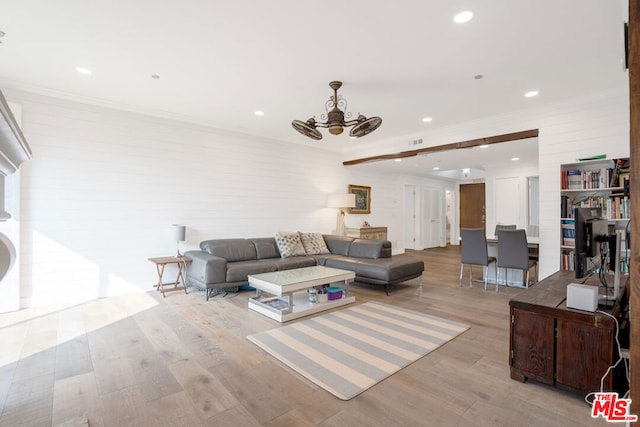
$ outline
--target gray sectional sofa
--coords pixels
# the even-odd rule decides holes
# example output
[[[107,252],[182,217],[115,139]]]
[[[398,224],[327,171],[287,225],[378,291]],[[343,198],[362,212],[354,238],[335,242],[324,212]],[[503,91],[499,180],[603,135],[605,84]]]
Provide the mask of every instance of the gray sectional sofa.
[[[388,286],[416,278],[421,278],[425,263],[407,255],[391,255],[391,242],[384,240],[369,240],[331,235],[322,235],[329,253],[282,257],[275,238],[221,239],[207,240],[200,243],[200,250],[187,251],[184,255],[193,261],[186,267],[186,280],[188,285],[192,285],[205,290],[207,301],[211,295],[220,290],[236,290],[239,286],[247,283],[249,275],[318,265],[355,271],[355,281],[384,286],[388,296]]]

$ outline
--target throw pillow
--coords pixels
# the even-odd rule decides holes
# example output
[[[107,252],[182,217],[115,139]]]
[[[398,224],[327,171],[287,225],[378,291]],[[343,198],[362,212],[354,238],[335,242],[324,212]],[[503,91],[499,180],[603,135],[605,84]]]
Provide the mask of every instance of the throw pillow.
[[[300,233],[301,240],[305,251],[307,255],[329,254],[330,252],[326,245],[325,241],[321,233]]]
[[[277,232],[275,236],[276,243],[282,258],[286,258],[294,256],[302,256],[306,255],[305,250],[300,238],[300,234],[297,232]]]

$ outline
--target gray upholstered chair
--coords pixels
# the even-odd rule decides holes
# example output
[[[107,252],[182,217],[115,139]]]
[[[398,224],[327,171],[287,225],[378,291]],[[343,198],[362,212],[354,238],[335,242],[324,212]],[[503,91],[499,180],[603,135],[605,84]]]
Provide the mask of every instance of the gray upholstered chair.
[[[517,226],[516,225],[498,224],[497,224],[494,231],[494,235],[497,239],[499,229],[500,230],[516,230]]]
[[[523,273],[524,284],[528,289],[529,283],[529,274],[532,267],[536,266],[536,281],[537,279],[537,261],[529,258],[528,244],[525,230],[520,229],[516,230],[498,230],[498,254],[496,283],[499,284],[500,268],[507,268],[522,270],[526,273],[526,277]],[[508,285],[508,277],[505,270],[505,285]],[[497,292],[498,286],[495,287]]]
[[[488,256],[487,242],[486,237],[486,232],[484,228],[461,228],[462,247],[460,277],[460,286],[462,286],[462,281],[464,265],[469,265],[470,270],[469,274],[470,282],[470,288],[472,285],[473,265],[479,265],[483,266],[485,291],[487,287],[488,265],[496,262],[496,258]]]

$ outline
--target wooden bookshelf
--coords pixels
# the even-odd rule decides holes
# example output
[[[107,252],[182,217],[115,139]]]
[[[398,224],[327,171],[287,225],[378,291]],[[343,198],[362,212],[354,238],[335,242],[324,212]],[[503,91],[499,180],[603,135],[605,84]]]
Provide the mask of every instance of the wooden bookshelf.
[[[628,194],[629,162],[628,157],[618,159],[603,159],[589,160],[561,165],[561,202],[560,269],[572,271],[575,267],[575,240],[575,226],[573,220],[573,209],[577,207],[598,207],[602,209],[603,216],[609,221],[611,233],[618,229],[625,229],[629,221],[630,213],[630,199]],[[623,272],[627,271],[627,253],[626,240],[623,244]]]

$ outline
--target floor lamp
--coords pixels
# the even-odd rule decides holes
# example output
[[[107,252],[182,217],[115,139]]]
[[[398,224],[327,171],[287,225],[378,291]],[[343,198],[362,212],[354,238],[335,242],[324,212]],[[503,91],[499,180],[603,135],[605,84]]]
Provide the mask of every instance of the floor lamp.
[[[346,228],[344,218],[345,213],[344,209],[351,208],[355,207],[355,194],[338,194],[334,195],[330,195],[328,201],[328,207],[333,208],[338,208],[339,210],[337,216],[336,225],[336,229],[335,233],[342,236],[346,235]]]

